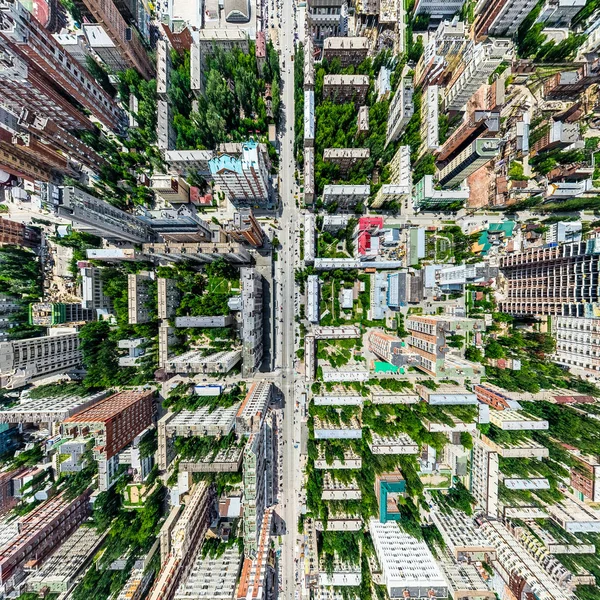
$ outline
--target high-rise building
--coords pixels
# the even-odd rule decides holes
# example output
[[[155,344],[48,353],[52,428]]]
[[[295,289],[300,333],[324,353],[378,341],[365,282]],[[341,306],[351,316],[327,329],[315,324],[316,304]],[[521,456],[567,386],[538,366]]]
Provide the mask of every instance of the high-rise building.
[[[262,247],[265,235],[260,225],[249,208],[241,208],[234,213],[233,219],[226,230],[229,237],[235,241],[241,243],[246,243],[256,248]]]
[[[245,377],[251,376],[261,365],[264,353],[263,340],[263,277],[253,268],[243,266],[240,270],[241,286],[241,323],[242,357],[243,361],[242,374]]]
[[[406,343],[402,341],[399,337],[380,331],[371,331],[368,336],[369,346],[369,350],[385,361],[396,366],[403,366],[415,362],[414,356],[409,353]]]
[[[102,269],[92,266],[90,262],[80,264],[80,272],[82,292],[82,304],[83,308],[92,309],[103,309],[110,310],[112,307],[112,302],[110,298],[104,294],[104,288],[102,276]]]
[[[454,75],[446,89],[444,103],[446,111],[461,110],[468,101],[499,65],[504,60],[510,59],[513,51],[513,43],[507,39],[494,39],[481,43],[475,44],[471,42],[465,51],[463,57],[463,68],[456,67]]]
[[[450,188],[456,187],[470,175],[500,154],[501,140],[492,138],[479,138],[466,148],[438,172],[438,181],[443,187]]]
[[[537,22],[544,22],[546,27],[568,27],[572,19],[586,4],[586,0],[546,0],[538,17]]]
[[[52,118],[54,109],[63,105],[65,113],[79,114],[79,118],[74,118],[69,126],[64,120],[58,122],[67,128],[91,128],[91,122],[75,107],[75,103],[86,109],[108,128],[113,130],[119,128],[123,115],[118,106],[87,71],[62,50],[60,45],[44,28],[31,13],[16,0],[3,0],[0,9],[3,26],[0,32],[0,43],[8,68],[0,69],[0,80],[2,84],[1,96],[9,107],[30,108]],[[66,105],[72,106],[72,112]]]
[[[83,30],[85,34],[88,46],[102,61],[110,71],[118,72],[126,69],[130,66],[129,62],[112,40],[102,26],[94,24],[83,24]]]
[[[485,0],[480,4],[480,8],[474,24],[475,39],[480,39],[488,35],[493,36],[500,36],[511,37],[517,30],[526,17],[537,4],[537,0]]]
[[[59,201],[58,214],[77,223],[79,229],[110,240],[121,241],[128,241],[133,243],[150,242],[155,239],[156,235],[149,226],[144,223],[137,217],[121,210],[102,200],[91,195],[84,191],[74,187],[62,187],[62,196]]]
[[[593,238],[588,240],[551,247],[537,247],[500,257],[500,269],[506,281],[505,293],[499,303],[499,310],[514,315],[544,315],[585,316],[589,305],[600,302],[600,238]]]
[[[16,222],[0,217],[0,246],[5,245],[13,245],[31,248],[39,246],[41,239],[41,234],[38,228],[29,226],[21,223]]]
[[[88,408],[64,420],[62,427],[65,435],[73,437],[82,437],[93,436],[96,441],[96,454],[105,459],[109,459],[116,455],[134,440],[136,436],[152,424],[154,411],[153,402],[154,391],[132,391],[128,390],[114,394],[94,404]]]
[[[77,333],[68,333],[4,342],[0,342],[0,387],[11,389],[23,386],[40,377],[55,373],[63,373],[78,367],[81,363],[82,356],[79,347],[79,338]]]
[[[401,81],[390,104],[387,128],[386,145],[397,140],[404,130],[414,113],[413,99],[414,87],[412,79],[407,77]]]
[[[148,303],[151,299],[151,288],[153,281],[149,273],[144,272],[133,274],[128,274],[128,320],[129,324],[140,324],[148,322],[151,318],[151,310]]]
[[[130,67],[135,68],[144,78],[149,79],[154,75],[154,68],[136,31],[127,25],[127,23],[119,11],[113,0],[82,0],[92,16],[95,22],[103,27],[107,34]]]
[[[562,316],[556,316],[552,321],[552,332],[556,340],[556,350],[552,359],[557,363],[594,374],[600,372],[600,318],[593,318]]]
[[[97,316],[95,308],[88,308],[76,303],[58,303],[43,302],[30,304],[29,319],[31,325],[49,327],[66,324],[73,324],[92,321],[96,319]]]
[[[90,504],[89,499],[91,487],[73,500],[66,500],[66,492],[62,492],[43,503],[25,516],[20,518],[15,529],[16,534],[0,547],[0,582],[1,590],[5,593],[13,589],[16,584],[22,581],[24,568],[39,564],[50,554],[87,519],[90,513]]]
[[[225,154],[213,159],[209,163],[213,180],[236,206],[243,205],[266,205],[270,199],[269,173],[265,159],[256,142],[248,141],[242,145],[242,157],[238,158]]]
[[[424,175],[422,179],[415,184],[413,192],[413,203],[415,210],[425,210],[429,209],[438,210],[442,207],[458,203],[464,204],[469,198],[469,189],[447,190],[441,190],[435,189],[435,187],[432,175]]]

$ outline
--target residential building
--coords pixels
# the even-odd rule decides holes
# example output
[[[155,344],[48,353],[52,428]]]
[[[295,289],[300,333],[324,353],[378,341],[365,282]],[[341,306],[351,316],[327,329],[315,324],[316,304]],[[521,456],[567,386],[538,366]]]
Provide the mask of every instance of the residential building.
[[[96,309],[83,307],[82,304],[68,303],[53,303],[44,302],[31,304],[29,308],[29,321],[31,325],[49,327],[66,324],[72,324],[88,322],[96,319]]]
[[[112,302],[111,298],[105,295],[102,274],[102,269],[97,267],[91,266],[91,263],[87,262],[80,266],[80,272],[82,295],[82,307],[86,309],[105,310],[111,311],[112,307]]]
[[[586,4],[586,0],[546,0],[538,17],[537,22],[544,22],[546,27],[568,27],[572,19]]]
[[[365,105],[360,107],[358,112],[357,121],[357,132],[360,136],[360,134],[367,134],[369,131],[369,107]]]
[[[315,43],[321,45],[325,39],[331,36],[345,36],[348,32],[348,4],[343,0],[308,0],[307,5],[307,21],[310,33]]]
[[[316,245],[315,220],[315,214],[311,212],[306,212],[304,216],[304,242],[303,246],[304,254],[304,261],[306,265],[313,264],[315,259]]]
[[[16,584],[23,580],[23,569],[39,566],[45,558],[55,551],[90,515],[90,505],[89,498],[91,491],[91,487],[72,500],[67,500],[64,491],[49,499],[18,520],[16,535],[6,543],[0,546],[0,586],[4,594],[13,589]]]
[[[95,438],[95,458],[100,461],[110,460],[132,442],[136,436],[152,424],[154,412],[154,391],[132,391],[128,390],[114,394],[71,416],[62,422],[63,435],[75,438],[91,436]]]
[[[438,178],[440,185],[446,188],[452,188],[457,186],[461,183],[470,175],[499,155],[501,149],[502,141],[494,138],[479,138],[461,152],[443,168],[438,171]]]
[[[389,165],[391,183],[382,185],[371,204],[371,208],[379,208],[385,203],[391,201],[402,203],[411,195],[412,187],[412,176],[409,146],[400,146],[396,152]]]
[[[166,202],[173,204],[184,203],[189,203],[190,199],[190,185],[181,177],[176,177],[166,174],[158,174],[151,177],[151,188],[156,194]]]
[[[210,170],[209,161],[215,157],[215,150],[167,150],[164,154],[166,164],[180,175],[184,177],[192,173],[197,173],[204,177],[210,176]]]
[[[181,295],[177,285],[177,280],[164,278],[157,278],[158,312],[158,319],[169,319],[175,316],[176,310],[178,308]]]
[[[42,565],[40,569],[32,573],[27,579],[27,589],[33,592],[39,592],[45,588],[52,593],[66,593],[77,583],[84,567],[97,551],[104,537],[93,528],[87,527],[78,527]]]
[[[124,367],[134,367],[140,365],[145,355],[145,345],[147,341],[145,338],[135,338],[133,339],[122,339],[118,341],[118,348],[121,349],[127,350],[127,354],[123,356],[119,356],[119,366]]]
[[[270,404],[273,397],[273,383],[266,381],[254,381],[250,386],[247,393],[236,414],[236,422],[235,426],[237,435],[244,435],[248,436],[254,433],[259,433],[262,428],[263,422],[268,413]]]
[[[168,99],[168,91],[172,67],[170,53],[170,48],[166,39],[158,39],[156,46],[156,87],[157,95],[164,100]]]
[[[264,353],[263,338],[263,277],[256,269],[248,267],[240,267],[241,291],[241,330],[240,335],[242,342],[242,377],[250,377],[261,365]]]
[[[536,0],[484,0],[480,5],[479,11],[475,21],[474,28],[475,38],[478,40],[486,36],[511,37],[514,35],[521,24],[537,3]]]
[[[308,147],[304,149],[304,200],[305,204],[310,205],[314,204],[315,192],[314,172],[315,156],[314,148]]]
[[[191,83],[191,88],[194,93],[203,93],[204,89],[204,74],[206,70],[206,59],[210,56],[212,56],[217,48],[223,51],[230,51],[236,48],[240,48],[246,55],[249,50],[249,39],[247,33],[243,29],[237,28],[219,29],[204,28],[199,31],[197,40],[192,44],[190,53]]]
[[[55,423],[60,422],[103,399],[107,396],[109,392],[87,392],[75,390],[71,393],[67,393],[57,398],[42,398],[31,400],[24,394],[20,403],[7,409],[0,411],[0,423]]]
[[[314,146],[315,134],[315,98],[313,90],[304,90],[304,147],[310,147]]]
[[[62,187],[62,193],[58,207],[58,215],[68,219],[78,224],[78,229],[110,240],[137,243],[153,241],[156,237],[153,231],[138,218],[117,208],[106,202],[72,186]]]
[[[498,268],[490,265],[489,261],[471,264],[453,265],[445,266],[437,269],[435,276],[436,282],[441,290],[445,293],[456,291],[462,291],[466,284],[489,284],[498,274]]]
[[[270,202],[270,182],[268,169],[263,154],[259,149],[257,142],[249,141],[242,145],[242,155],[241,159],[224,154],[209,161],[209,165],[213,179],[218,186],[228,197],[234,205],[259,205],[263,206]]]
[[[433,152],[439,148],[439,87],[436,85],[431,85],[426,88],[422,102],[421,111],[421,133],[422,143],[419,153],[423,154],[427,152]]]
[[[575,466],[571,466],[569,484],[574,488],[577,498],[581,501],[587,501],[596,502],[600,501],[600,463],[597,457],[582,455],[571,451],[571,456],[575,462]]]
[[[474,385],[473,390],[476,394],[479,402],[486,404],[497,410],[501,410],[518,408],[519,406],[517,399],[513,397],[513,394],[493,384],[487,382]]]
[[[237,600],[251,600],[255,599],[260,600],[267,596],[267,589],[269,585],[269,581],[275,574],[269,558],[271,554],[270,538],[272,534],[273,518],[274,513],[272,508],[267,508],[264,513],[260,529],[256,554],[253,558],[247,557],[245,558],[237,590]]]
[[[381,331],[371,331],[368,336],[369,346],[369,350],[385,361],[396,366],[404,366],[414,361],[414,357],[407,352],[407,344],[398,337]]]
[[[90,55],[85,35],[83,31],[77,31],[73,33],[52,33],[53,37],[70,56],[82,67],[86,67],[86,58]]]
[[[414,86],[412,78],[404,77],[400,83],[390,103],[386,137],[386,145],[397,140],[403,132],[414,113],[413,97],[414,91]]]
[[[435,391],[421,384],[417,384],[414,389],[419,395],[422,400],[433,406],[456,405],[477,405],[477,399],[476,394],[469,392],[466,388],[450,384],[439,384]]]
[[[119,47],[118,48],[101,25],[94,25],[83,23],[83,31],[86,38],[87,44],[102,61],[110,71],[117,72],[129,68],[129,61],[123,56]]]
[[[128,273],[128,314],[129,324],[135,325],[145,323],[151,320],[152,310],[149,305],[152,295],[151,293],[154,282],[149,272],[141,272],[136,274]]]
[[[342,68],[345,68],[351,65],[357,66],[365,60],[367,56],[369,48],[369,39],[366,37],[328,37],[323,44],[323,58],[331,62],[334,58],[340,61]]]
[[[565,148],[576,142],[580,139],[580,128],[578,122],[572,123],[560,121],[555,121],[551,120],[548,124],[540,126],[544,132],[541,138],[534,142],[531,146],[531,153],[538,153],[542,151],[546,151],[558,148]]]
[[[309,35],[305,36],[304,51],[304,90],[314,90],[315,77],[314,56],[314,46],[312,36]]]
[[[64,129],[90,129],[93,125],[75,103],[87,110],[105,126],[112,130],[120,129],[123,114],[117,104],[102,88],[91,75],[69,56],[43,26],[20,2],[9,0],[0,7],[5,25],[0,36],[0,45],[9,67],[0,73],[3,99],[8,108],[14,108],[18,114],[23,107],[55,119]],[[76,102],[71,103],[69,96]]]
[[[307,303],[306,316],[309,322],[319,324],[319,279],[318,275],[309,275],[307,281]]]
[[[263,419],[262,425],[257,433],[251,433],[244,449],[244,456],[242,465],[243,505],[243,525],[244,551],[247,557],[255,558],[259,550],[260,539],[262,534],[261,527],[267,507],[273,502],[273,483],[272,478],[274,446],[273,432],[271,418]]]
[[[409,333],[408,344],[411,352],[417,355],[417,367],[434,377],[445,375],[451,379],[451,375],[468,377],[484,374],[484,368],[480,365],[466,360],[458,353],[451,353],[446,338],[456,334],[461,335],[483,331],[485,327],[483,320],[427,315],[429,316],[418,316],[410,315],[405,322],[405,326]]]
[[[368,200],[370,193],[370,185],[325,185],[323,191],[323,200],[324,204],[329,205],[335,204],[338,209],[346,210],[354,207],[359,203],[363,204]]]
[[[394,273],[388,274],[387,279],[386,303],[389,308],[396,309],[407,304],[412,304],[422,302],[424,295],[424,288],[423,275],[421,271],[412,273],[406,272]]]
[[[4,342],[0,342],[0,387],[11,389],[23,386],[43,376],[55,373],[66,373],[80,366],[82,357],[79,347],[79,337],[77,333],[69,333],[17,340]]]
[[[323,155],[323,160],[326,162],[330,162],[336,164],[339,168],[341,173],[345,174],[354,166],[358,163],[369,158],[370,156],[370,148],[325,148]],[[370,188],[370,185],[356,187],[364,189],[366,188]],[[356,186],[345,186],[351,188]]]
[[[41,231],[37,228],[16,222],[0,217],[0,246],[7,245],[13,245],[30,248],[34,248],[38,247],[41,241]]]
[[[364,105],[370,84],[368,75],[354,75],[330,74],[324,76],[323,91],[323,100],[333,100],[342,103],[353,101],[358,105]]]
[[[217,373],[227,373],[242,359],[242,350],[223,351],[218,352],[205,356],[202,351],[192,350],[181,355],[168,358],[164,366],[166,373],[177,373],[181,374],[202,373],[206,374]]]
[[[382,570],[382,578],[391,599],[408,597],[417,599],[436,598],[446,598],[448,594],[448,586],[430,550],[425,542],[417,539],[406,533],[393,520],[384,523],[372,518],[369,522],[369,528],[378,560]]]
[[[164,154],[175,149],[176,143],[176,132],[173,123],[173,115],[170,101],[159,98],[157,102],[157,124],[156,128],[157,144],[158,149]]]
[[[165,241],[180,242],[211,242],[213,237],[212,230],[207,222],[199,218],[192,205],[182,204],[178,208],[149,211],[147,215],[138,217],[156,233],[160,235]]]
[[[225,316],[191,316],[175,317],[175,327],[182,328],[190,328],[194,327],[209,328],[220,328],[229,326],[233,324],[234,320],[233,315],[227,315]]]
[[[150,79],[154,75],[155,70],[141,41],[136,30],[129,27],[113,1],[95,0],[81,0],[92,16],[94,21],[103,28],[129,66],[135,69],[146,79]]]
[[[143,253],[147,256],[155,256],[170,262],[190,261],[201,264],[212,262],[221,258],[230,263],[238,265],[252,263],[252,257],[248,250],[240,244],[232,242],[196,243],[185,242],[179,243],[166,242],[166,243],[143,244]]]
[[[245,243],[254,247],[258,248],[262,246],[264,241],[265,235],[261,226],[254,216],[250,208],[241,208],[233,214],[233,221],[229,223],[226,231],[228,236],[235,241],[239,243]]]
[[[426,13],[436,18],[445,17],[452,17],[460,11],[465,0],[417,0],[414,9],[414,14]]]
[[[500,112],[497,110],[475,110],[465,115],[465,120],[449,137],[436,154],[436,161],[439,166],[443,166],[475,140],[482,137],[491,137],[500,130]]]
[[[416,210],[439,210],[443,207],[460,203],[461,205],[468,201],[469,197],[469,189],[444,190],[435,188],[434,178],[433,175],[424,175],[422,179],[416,183],[413,189],[413,205]]]
[[[506,295],[499,303],[499,310],[514,315],[544,315],[585,316],[586,306],[600,301],[600,289],[598,285],[598,275],[600,268],[600,238],[593,238],[588,240],[551,247],[541,247],[533,248],[500,257],[500,269],[506,281]]]
[[[161,568],[147,597],[150,600],[172,600],[180,583],[192,567],[193,561],[199,552],[209,526],[214,516],[214,487],[205,481],[200,481],[190,490],[188,499],[183,510],[179,507],[174,508],[169,517],[165,522],[160,532],[161,556]]]
[[[203,595],[207,596],[214,600],[234,600],[243,559],[238,546],[236,544],[228,547],[223,554],[217,557],[207,556],[203,558],[201,552],[197,552],[189,573],[180,584],[173,597],[174,600],[186,600]]]
[[[327,214],[323,216],[323,223],[322,227],[323,231],[332,232],[338,231],[345,228],[348,224],[349,216],[345,214]]]
[[[399,468],[392,472],[383,473],[375,475],[375,492],[379,509],[379,519],[381,523],[386,523],[389,521],[397,521],[401,519],[401,515],[399,505],[403,501],[398,499],[406,496],[406,482]]]
[[[589,374],[600,372],[600,318],[593,318],[562,316],[554,316],[552,320],[552,333],[556,341],[556,349],[552,359],[559,364],[584,371]]]
[[[494,38],[485,42],[475,44],[471,42],[465,51],[463,57],[464,67],[456,70],[447,88],[444,100],[445,110],[450,111],[455,110],[460,111],[481,85],[487,82],[488,78],[503,60],[509,60],[513,51],[513,44],[510,40]]]

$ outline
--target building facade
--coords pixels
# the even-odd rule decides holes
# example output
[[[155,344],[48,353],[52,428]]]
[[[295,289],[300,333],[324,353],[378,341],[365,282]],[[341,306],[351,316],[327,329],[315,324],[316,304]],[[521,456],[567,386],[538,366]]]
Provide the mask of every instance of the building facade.
[[[591,318],[564,316],[557,316],[552,319],[552,332],[556,340],[556,349],[552,359],[557,363],[593,374],[600,371],[600,318]]]

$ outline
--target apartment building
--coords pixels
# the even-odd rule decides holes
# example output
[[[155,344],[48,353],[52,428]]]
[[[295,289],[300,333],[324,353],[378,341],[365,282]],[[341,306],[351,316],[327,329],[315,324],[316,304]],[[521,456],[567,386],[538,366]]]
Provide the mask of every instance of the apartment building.
[[[370,185],[325,185],[323,191],[323,200],[324,204],[329,205],[335,204],[340,209],[346,210],[354,207],[359,203],[364,203],[368,200],[370,193]],[[345,159],[329,156],[332,162],[337,162],[343,170],[347,170],[354,164],[351,157],[348,157],[347,162],[341,162]]]
[[[500,269],[505,279],[505,293],[499,303],[499,310],[514,315],[528,315],[585,316],[586,306],[600,301],[599,275],[600,271],[600,238],[593,238],[588,240],[551,247],[538,247],[500,257]]]
[[[152,293],[153,280],[148,272],[141,272],[136,274],[128,273],[128,322],[132,325],[141,324],[150,321],[152,313],[149,303],[152,298]]]
[[[308,147],[304,149],[304,200],[307,205],[311,205],[314,203],[315,193],[314,168],[315,160],[315,153],[314,148]]]
[[[224,351],[218,352],[205,356],[203,352],[196,350],[192,350],[181,355],[168,358],[165,364],[165,369],[167,373],[177,373],[181,374],[202,373],[206,374],[217,373],[227,373],[242,359],[242,350],[238,350]]]
[[[348,4],[343,0],[308,0],[307,5],[307,21],[309,29],[315,44],[321,45],[325,39],[331,36],[346,36],[348,32]]]
[[[580,139],[580,127],[578,122],[572,123],[551,120],[550,122],[539,126],[543,131],[541,138],[534,142],[531,146],[532,153],[538,153],[542,151],[565,148],[576,142]]]
[[[158,319],[169,319],[175,316],[176,310],[178,308],[181,294],[177,286],[177,281],[172,279],[162,278],[157,278],[158,312]]]
[[[91,14],[95,22],[102,27],[128,66],[134,68],[146,79],[150,79],[155,73],[154,66],[151,61],[136,30],[129,27],[113,0],[81,0]]]
[[[414,86],[412,78],[404,77],[400,83],[390,103],[386,137],[386,145],[397,140],[403,132],[414,113],[413,97],[414,91]]]
[[[21,387],[43,376],[55,373],[63,373],[73,370],[81,365],[82,356],[79,347],[79,337],[77,333],[50,335],[37,338],[0,342],[0,387],[11,389]]]
[[[128,60],[121,52],[121,50],[113,41],[102,26],[87,24],[83,24],[83,29],[88,45],[109,69],[116,72],[127,69],[130,65]]]
[[[38,326],[47,327],[81,323],[96,320],[96,309],[83,307],[82,304],[70,303],[56,303],[42,302],[30,304],[29,311],[29,320],[30,324]]]
[[[242,157],[238,158],[225,154],[210,160],[209,165],[214,181],[236,207],[243,206],[252,206],[259,205],[264,206],[270,202],[270,183],[268,167],[262,152],[259,148],[257,142],[249,141],[242,145]]]
[[[248,208],[241,208],[233,214],[233,219],[228,225],[226,231],[228,236],[234,241],[247,244],[257,248],[261,247],[264,243],[265,235],[263,230],[259,223],[254,216],[252,210]]]
[[[89,263],[84,263],[85,266],[80,266],[80,272],[82,295],[82,307],[88,309],[99,309],[111,311],[112,306],[112,299],[105,295],[102,274],[102,269],[94,266]]]
[[[417,367],[434,377],[443,376],[474,376],[484,374],[484,368],[480,365],[466,360],[457,353],[452,354],[446,340],[447,337],[453,334],[463,335],[485,330],[483,320],[438,316],[411,316],[405,321],[405,326],[409,333],[408,344],[411,353],[417,354]]]
[[[454,74],[446,90],[444,103],[446,111],[460,111],[481,85],[488,82],[488,78],[503,60],[508,60],[513,54],[513,44],[510,40],[494,38],[490,41],[475,44],[471,41],[466,49],[462,58],[462,64],[455,69]]]
[[[576,464],[570,470],[570,485],[574,488],[576,496],[581,501],[600,502],[600,463],[597,456],[587,456],[572,452],[571,455]]]
[[[398,337],[381,331],[371,331],[368,336],[369,350],[385,361],[396,366],[404,366],[410,363],[414,362],[414,357],[408,353],[407,344]]]
[[[167,150],[164,154],[166,164],[180,175],[185,176],[195,172],[204,177],[208,177],[210,173],[209,161],[215,157],[215,150]]]
[[[9,108],[16,108],[17,115],[23,107],[57,120],[65,129],[90,129],[92,125],[88,118],[68,100],[69,96],[111,130],[119,130],[124,116],[116,102],[109,96],[89,73],[63,51],[62,46],[51,36],[40,22],[17,0],[6,0],[0,7],[4,24],[0,37],[0,46],[11,66],[0,73],[3,98]],[[11,55],[16,61],[9,60]]]
[[[240,270],[241,286],[241,325],[242,353],[242,375],[249,378],[261,365],[264,353],[263,338],[263,276],[253,268],[243,266]]]
[[[370,84],[368,75],[354,75],[330,74],[324,76],[323,89],[323,99],[343,103],[353,101],[358,105],[364,105]]]
[[[502,141],[494,138],[478,138],[461,152],[444,167],[438,171],[438,180],[441,186],[448,188],[454,188],[464,181],[467,177],[492,160],[499,155],[501,149]]]
[[[31,248],[36,248],[41,243],[41,233],[38,228],[29,226],[22,223],[16,222],[0,217],[0,246],[7,245],[14,245]]]
[[[100,199],[93,196],[84,191],[72,186],[66,186],[61,189],[61,196],[59,200],[58,211],[59,216],[69,219],[78,225],[78,229],[113,241],[126,241],[134,243],[150,242],[154,240],[156,236],[152,229],[135,216],[125,212]]]
[[[82,494],[70,501],[66,499],[64,491],[41,504],[25,516],[20,518],[16,530],[16,535],[0,547],[0,588],[5,593],[13,589],[15,584],[22,580],[25,567],[32,568],[41,565],[42,561],[66,540],[90,515],[90,508],[89,497],[92,489],[88,489]]]
[[[74,438],[79,437],[93,436],[95,440],[95,452],[97,459],[111,459],[132,442],[137,435],[152,424],[154,409],[154,391],[123,391],[108,397],[64,420],[62,425],[63,433]]]
[[[478,40],[486,36],[510,37],[515,34],[521,24],[537,3],[536,0],[484,0],[478,4],[480,7],[476,18],[474,27],[475,39]]]
[[[559,364],[585,371],[590,374],[598,373],[600,369],[600,318],[593,318],[562,316],[557,316],[552,319],[552,332],[556,340],[556,350],[552,359]]]
[[[346,173],[354,166],[358,163],[369,158],[370,156],[370,148],[324,148],[323,161],[337,164],[342,174]],[[335,187],[346,187],[347,189],[356,188],[363,190],[371,187],[368,185],[364,186],[332,186]]]
[[[230,242],[198,243],[184,242],[178,243],[169,242],[165,243],[143,244],[143,251],[144,255],[158,257],[170,262],[189,261],[201,264],[212,262],[221,258],[230,263],[238,265],[252,263],[252,257],[248,250],[239,243]]]
[[[369,48],[369,40],[365,37],[329,37],[324,41],[323,48],[323,58],[329,62],[337,58],[340,62],[343,69],[351,65],[357,66],[366,59]]]
[[[468,201],[469,195],[469,189],[443,190],[435,188],[434,179],[432,175],[424,175],[422,179],[414,185],[412,198],[415,210],[439,210],[446,206],[453,205],[458,203],[463,204]]]

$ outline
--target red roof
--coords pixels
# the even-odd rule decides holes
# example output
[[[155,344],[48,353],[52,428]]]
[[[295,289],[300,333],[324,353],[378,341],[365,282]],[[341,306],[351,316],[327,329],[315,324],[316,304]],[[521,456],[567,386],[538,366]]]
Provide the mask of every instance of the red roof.
[[[371,234],[367,231],[360,231],[358,238],[358,250],[359,254],[364,255],[371,249]]]
[[[373,228],[382,228],[384,223],[383,217],[363,217],[359,219],[359,231],[362,231]]]

